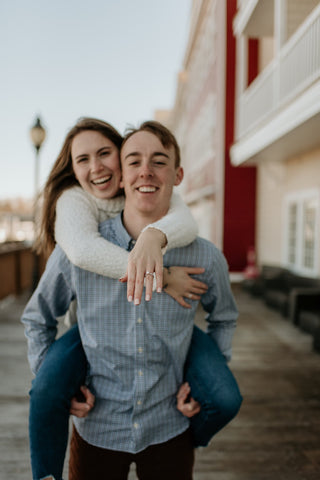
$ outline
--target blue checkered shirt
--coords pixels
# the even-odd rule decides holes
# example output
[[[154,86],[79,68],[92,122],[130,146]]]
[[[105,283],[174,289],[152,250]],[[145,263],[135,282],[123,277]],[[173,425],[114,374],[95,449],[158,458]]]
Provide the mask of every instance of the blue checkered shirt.
[[[82,437],[90,444],[108,449],[136,453],[151,445],[164,442],[180,434],[188,428],[189,422],[176,408],[176,394],[183,380],[183,369],[192,334],[194,318],[198,302],[192,301],[192,309],[184,309],[166,293],[154,294],[150,302],[142,301],[141,305],[135,306],[126,299],[126,284],[81,269],[71,264],[58,245],[49,259],[46,270],[22,317],[28,342],[28,358],[34,374],[38,370],[48,347],[55,339],[57,332],[57,318],[66,312],[72,299],[77,297],[78,309],[78,322],[82,341],[89,365],[89,389],[97,396],[94,408],[85,419],[74,418],[75,426]],[[205,267],[205,272],[197,277],[209,286],[207,293],[202,296],[201,302],[207,313],[208,333],[214,337],[227,359],[231,357],[231,341],[237,316],[237,310],[231,293],[226,262],[220,251],[211,243],[198,237],[190,246],[169,251],[164,257],[164,266],[179,265]],[[128,250],[132,249],[133,241],[123,226],[120,215],[99,225],[101,234],[110,241]]]

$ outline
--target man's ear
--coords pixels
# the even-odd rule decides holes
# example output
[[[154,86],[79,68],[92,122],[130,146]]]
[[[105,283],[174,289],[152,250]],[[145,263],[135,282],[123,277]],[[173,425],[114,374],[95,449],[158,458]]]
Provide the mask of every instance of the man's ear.
[[[180,165],[176,170],[176,177],[174,185],[177,186],[182,182],[184,176],[184,172],[182,167]]]
[[[124,186],[122,178],[122,174],[121,173],[120,184],[119,182],[119,186],[122,190],[124,187]]]

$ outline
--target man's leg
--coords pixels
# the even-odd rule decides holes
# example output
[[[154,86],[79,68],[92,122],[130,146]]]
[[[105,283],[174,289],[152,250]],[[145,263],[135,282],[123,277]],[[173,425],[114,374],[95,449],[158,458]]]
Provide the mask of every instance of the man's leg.
[[[52,474],[56,480],[61,480],[68,438],[68,432],[70,401],[84,383],[86,372],[86,360],[77,326],[74,326],[55,342],[51,345],[41,366],[32,384],[30,395],[29,430],[32,471],[34,480],[41,479]]]
[[[239,410],[242,402],[242,398],[236,381],[217,345],[215,341],[204,332],[197,327],[194,328],[191,345],[189,350],[185,368],[185,379],[189,384],[191,388],[191,396],[201,404],[201,411],[191,419],[191,427],[194,439],[194,446],[207,446],[213,436],[235,417]]]
[[[69,480],[127,480],[131,462],[132,462],[132,455],[128,453],[108,450],[91,445],[81,438],[76,429],[74,427],[73,430],[70,446]]]
[[[138,453],[134,457],[137,467],[137,473],[139,480],[192,480],[192,474],[194,462],[194,451],[191,432],[189,430],[176,437],[164,443],[150,446],[142,452]]]

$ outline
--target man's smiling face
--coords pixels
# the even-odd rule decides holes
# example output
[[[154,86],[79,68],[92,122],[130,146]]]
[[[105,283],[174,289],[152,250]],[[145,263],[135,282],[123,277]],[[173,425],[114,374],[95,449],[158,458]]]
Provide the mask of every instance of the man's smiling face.
[[[179,185],[183,177],[183,171],[181,167],[175,167],[175,153],[173,145],[167,148],[163,146],[159,138],[155,135],[147,131],[138,131],[127,139],[121,151],[122,176],[121,187],[125,189],[126,201],[126,208],[129,208],[132,213],[137,212],[143,215],[152,216],[154,221],[165,215],[169,209],[172,192],[174,185]]]

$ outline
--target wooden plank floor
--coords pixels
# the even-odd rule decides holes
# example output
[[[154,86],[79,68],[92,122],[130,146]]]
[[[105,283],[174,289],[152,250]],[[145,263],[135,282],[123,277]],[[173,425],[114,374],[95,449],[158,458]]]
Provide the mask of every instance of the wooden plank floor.
[[[260,300],[252,298],[236,287],[235,292],[240,312],[238,327],[234,340],[234,351],[231,366],[240,385],[244,400],[240,413],[234,421],[215,437],[208,448],[197,450],[194,480],[320,480],[320,355],[312,352],[310,336],[301,332],[277,313],[265,307]],[[18,299],[10,298],[0,302],[0,370],[1,375],[0,402],[0,480],[31,480],[29,460],[27,427],[28,401],[27,393],[30,385],[31,375],[26,359],[26,343],[19,319],[26,299],[22,297]],[[133,470],[130,474],[130,480],[136,478]],[[199,312],[198,325],[202,325]]]

